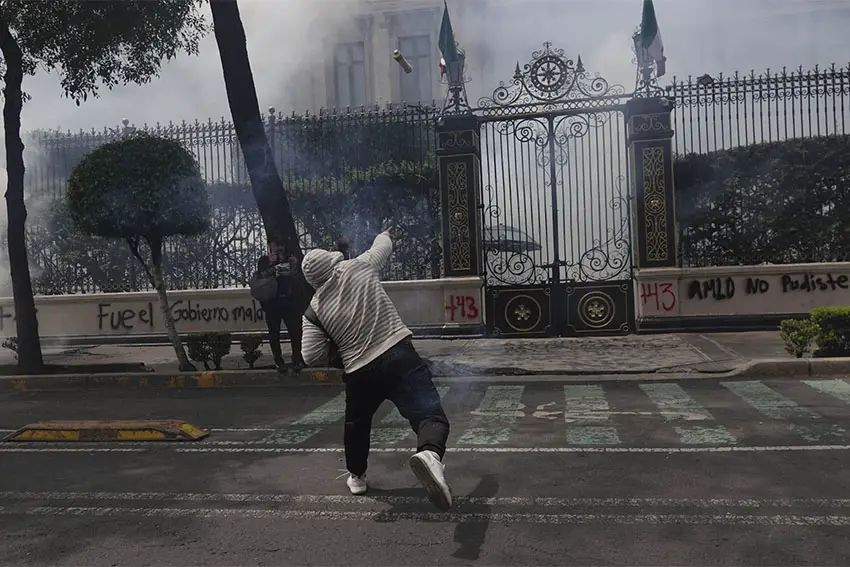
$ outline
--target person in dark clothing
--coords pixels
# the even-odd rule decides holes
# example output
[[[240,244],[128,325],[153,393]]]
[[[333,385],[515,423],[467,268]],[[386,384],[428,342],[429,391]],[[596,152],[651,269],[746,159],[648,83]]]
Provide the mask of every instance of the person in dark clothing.
[[[281,323],[286,326],[290,339],[294,373],[305,367],[301,352],[302,340],[302,327],[301,318],[303,310],[299,308],[299,300],[297,292],[297,261],[294,254],[288,253],[284,246],[269,241],[269,253],[258,260],[257,271],[265,277],[273,275],[277,278],[277,297],[261,303],[268,329],[270,345],[278,371],[282,372],[286,370],[281,347]]]
[[[379,274],[393,251],[392,232],[388,230],[376,237],[371,248],[354,259],[346,260],[346,251],[312,250],[303,258],[302,269],[305,280],[316,291],[304,316],[304,357],[308,365],[317,367],[330,358],[332,349],[338,352],[344,372],[345,400],[344,446],[348,489],[355,495],[363,495],[369,490],[365,475],[368,466],[372,421],[381,404],[389,398],[417,434],[417,451],[408,461],[410,468],[425,489],[430,500],[441,511],[452,507],[451,490],[446,480],[443,461],[450,432],[450,425],[428,366],[419,355],[411,341],[412,332],[404,323],[381,283]]]

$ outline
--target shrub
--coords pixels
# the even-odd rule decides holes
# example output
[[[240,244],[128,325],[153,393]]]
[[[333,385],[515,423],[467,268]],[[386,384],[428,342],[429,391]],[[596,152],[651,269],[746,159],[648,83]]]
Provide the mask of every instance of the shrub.
[[[13,352],[13,354],[16,360],[18,359],[18,342],[17,337],[9,337],[5,339],[0,344],[4,348],[8,349]]]
[[[816,342],[819,348],[815,355],[826,357],[843,357],[850,356],[850,307],[825,307],[813,309],[810,314],[812,322],[817,326]]]
[[[254,366],[257,360],[262,357],[262,353],[259,349],[264,342],[261,335],[250,335],[241,339],[240,343],[240,347],[243,353],[242,357],[249,366],[250,369],[254,369]]]
[[[676,208],[683,265],[740,265],[846,261],[850,257],[850,193],[847,189],[850,176],[850,136],[821,136],[750,145],[710,153],[677,156],[674,167],[674,184],[676,188]]]
[[[132,254],[142,266],[157,294],[165,315],[164,322],[170,341],[175,350],[181,370],[195,370],[187,356],[170,311],[163,273],[164,241],[170,237],[199,235],[209,228],[210,209],[206,187],[194,155],[178,141],[138,133],[101,146],[88,153],[73,169],[68,181],[66,196],[69,214],[76,229],[85,235],[125,240]]]
[[[785,343],[785,348],[788,353],[797,358],[802,358],[805,354],[809,352],[818,330],[817,325],[809,319],[788,319],[780,322],[780,335]]]
[[[221,364],[224,357],[230,353],[231,349],[231,334],[227,332],[209,332],[195,334],[188,336],[186,340],[189,358],[194,361],[203,363],[205,370],[212,370],[209,363],[212,363],[215,370],[222,370]]]

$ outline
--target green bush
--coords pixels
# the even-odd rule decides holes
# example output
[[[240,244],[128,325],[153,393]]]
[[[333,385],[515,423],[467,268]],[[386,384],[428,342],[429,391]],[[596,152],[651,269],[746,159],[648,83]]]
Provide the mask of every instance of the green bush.
[[[818,332],[818,328],[816,324],[809,319],[788,319],[780,322],[780,335],[785,343],[785,348],[788,353],[797,358],[802,358],[806,353],[810,352],[812,344]]]
[[[240,347],[243,353],[242,357],[249,366],[252,370],[257,360],[263,356],[259,348],[264,342],[261,335],[250,335],[241,339],[240,343]]]
[[[231,352],[231,334],[227,332],[208,332],[189,335],[186,340],[189,358],[194,361],[203,363],[206,370],[212,370],[209,363],[212,363],[215,370],[221,370],[222,359]]]
[[[749,145],[709,153],[677,156],[674,166],[674,183],[676,190],[676,210],[682,261],[685,266],[753,265],[768,262],[773,264],[846,261],[850,256],[850,194],[847,187],[850,176],[850,135],[790,139],[779,142]]]
[[[843,357],[850,356],[850,307],[826,307],[813,309],[810,314],[812,322],[816,325],[817,329],[816,341],[818,346],[817,356],[828,357]]]
[[[18,359],[18,342],[17,337],[9,337],[5,339],[0,344],[4,348],[8,349],[13,352],[13,354],[16,360]]]

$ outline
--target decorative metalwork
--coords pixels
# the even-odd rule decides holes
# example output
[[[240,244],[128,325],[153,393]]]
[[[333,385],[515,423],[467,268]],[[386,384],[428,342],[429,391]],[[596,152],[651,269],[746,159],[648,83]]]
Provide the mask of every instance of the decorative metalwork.
[[[504,318],[508,325],[514,330],[520,333],[527,333],[539,326],[543,316],[543,309],[539,302],[528,294],[519,294],[507,301],[504,310]]]
[[[635,83],[635,90],[633,96],[636,98],[656,98],[665,96],[665,90],[658,85],[657,74],[657,64],[642,45],[641,30],[641,26],[638,26],[632,37],[633,43],[632,50],[635,55],[632,62],[637,68]]]
[[[643,147],[641,154],[643,181],[643,204],[645,228],[644,233],[647,259],[652,262],[669,260],[668,250],[669,238],[667,227],[668,214],[667,210],[663,147],[657,146]]]
[[[465,52],[462,48],[458,47],[458,60],[455,62],[447,62],[446,77],[440,79],[439,83],[448,85],[447,92],[442,111],[442,115],[471,114],[472,110],[468,102],[466,85],[471,79],[465,75]]]
[[[565,57],[563,50],[552,48],[551,42],[545,42],[542,50],[533,52],[531,61],[522,67],[517,63],[513,79],[507,83],[501,82],[491,96],[479,98],[477,111],[484,116],[505,116],[573,109],[603,108],[619,105],[625,93],[624,87],[610,84],[598,74],[590,75],[585,68],[580,56],[574,61]]]
[[[607,230],[605,240],[595,239],[592,243],[592,247],[584,251],[576,262],[565,262],[567,280],[579,282],[603,282],[621,279],[630,279],[632,266],[631,227],[627,197],[623,195],[622,188],[625,178],[619,177],[618,182],[620,194],[609,202],[608,206],[611,211],[619,212],[620,223]]]
[[[603,291],[593,291],[586,294],[579,300],[577,308],[578,315],[582,323],[588,327],[596,329],[601,329],[607,327],[617,316],[617,311],[615,303],[611,296]]]
[[[632,281],[624,281],[604,283],[566,284],[566,293],[568,306],[566,332],[576,335],[592,335],[602,333],[629,333],[632,329],[634,316],[632,286]]]
[[[549,286],[532,287],[528,286],[520,287],[496,287],[488,289],[485,298],[486,307],[489,314],[487,321],[488,331],[491,336],[498,337],[546,336],[553,332],[553,288]]]
[[[447,184],[449,219],[449,233],[450,253],[449,264],[452,270],[458,271],[471,269],[471,244],[472,240],[470,232],[469,213],[469,173],[466,161],[450,161],[447,165]]]

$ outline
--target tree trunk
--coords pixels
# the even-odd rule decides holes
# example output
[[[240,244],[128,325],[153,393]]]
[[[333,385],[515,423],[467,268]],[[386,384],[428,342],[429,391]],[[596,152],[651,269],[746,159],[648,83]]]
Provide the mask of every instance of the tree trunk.
[[[26,375],[43,371],[44,364],[38,328],[38,323],[28,262],[25,229],[27,214],[24,198],[24,179],[25,169],[23,157],[24,146],[20,135],[22,106],[23,58],[21,50],[4,17],[0,11],[0,47],[6,67],[4,93],[5,104],[3,109],[8,183],[5,196],[7,204],[9,261],[12,282],[18,344],[18,370]]]
[[[294,252],[300,262],[303,256],[291,209],[264,128],[247,49],[246,37],[241,19],[237,0],[211,0],[210,4],[214,26],[214,31],[219,50],[227,96],[237,137],[244,156],[252,186],[253,194],[259,209],[268,237],[286,244]]]
[[[178,362],[180,371],[193,371],[197,369],[190,361],[186,353],[180,336],[176,329],[175,321],[171,312],[162,271],[162,240],[153,240],[148,242],[151,249],[151,260],[152,268],[150,274],[151,282],[155,289],[159,299],[160,307],[168,337],[174,349]]]

